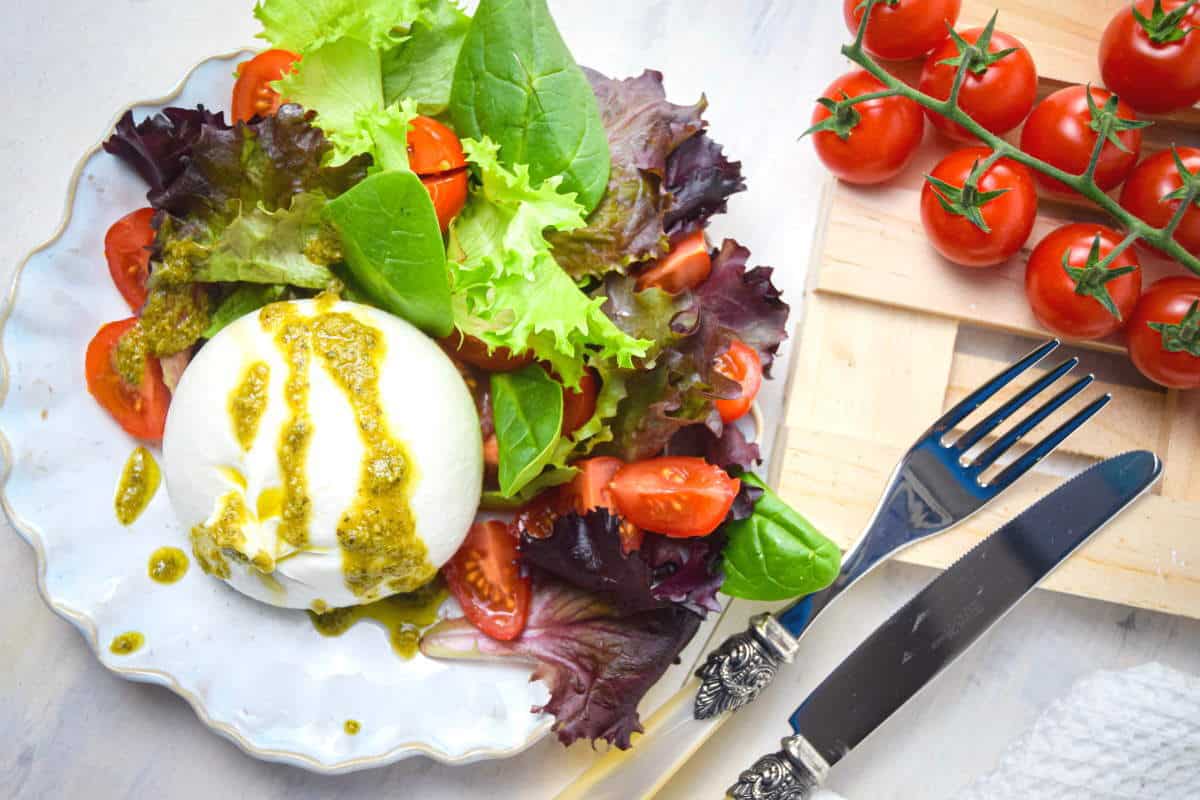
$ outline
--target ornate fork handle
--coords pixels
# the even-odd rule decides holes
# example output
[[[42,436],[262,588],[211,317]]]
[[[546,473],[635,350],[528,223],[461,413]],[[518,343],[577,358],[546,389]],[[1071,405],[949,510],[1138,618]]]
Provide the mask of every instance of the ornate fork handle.
[[[753,701],[773,680],[781,663],[791,663],[798,648],[798,641],[770,613],[752,617],[750,626],[746,631],[729,638],[715,651],[709,655],[705,663],[695,674],[703,680],[697,694],[694,711],[697,719],[703,719],[734,710]]]

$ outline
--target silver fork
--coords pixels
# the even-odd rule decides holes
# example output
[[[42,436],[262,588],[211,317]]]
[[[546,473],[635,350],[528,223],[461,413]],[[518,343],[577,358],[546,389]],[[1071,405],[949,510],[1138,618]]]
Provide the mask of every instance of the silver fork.
[[[1074,369],[1080,361],[1073,357],[1056,366],[949,444],[946,435],[996,394],[1059,347],[1059,341],[1052,339],[971,393],[934,423],[905,454],[894,471],[864,535],[845,556],[840,573],[831,586],[772,615],[766,614],[753,618],[749,629],[726,640],[696,673],[702,680],[693,708],[697,720],[736,709],[754,700],[774,678],[780,664],[792,661],[800,638],[823,608],[877,566],[911,545],[956,526],[1003,492],[1111,401],[1110,394],[1097,398],[985,483],[982,475],[1027,434],[1095,381],[1092,374],[1079,378],[1026,416],[977,456],[967,457],[978,443]]]
[[[610,750],[555,800],[629,800],[650,798],[729,717],[721,714],[753,701],[772,681],[780,665],[793,659],[801,635],[829,603],[879,564],[910,545],[944,531],[970,516],[1013,484],[1109,402],[1109,395],[1096,399],[984,484],[982,476],[999,458],[1039,424],[1093,383],[1093,375],[1078,379],[1024,417],[976,457],[970,454],[988,435],[1074,369],[1079,359],[1072,358],[1058,365],[955,440],[946,443],[947,435],[992,397],[1055,350],[1060,342],[1051,340],[980,387],[940,418],[920,437],[899,463],[862,538],[846,555],[840,575],[830,587],[773,615],[755,616],[749,629],[726,640],[689,682],[646,721],[644,733],[628,751]]]

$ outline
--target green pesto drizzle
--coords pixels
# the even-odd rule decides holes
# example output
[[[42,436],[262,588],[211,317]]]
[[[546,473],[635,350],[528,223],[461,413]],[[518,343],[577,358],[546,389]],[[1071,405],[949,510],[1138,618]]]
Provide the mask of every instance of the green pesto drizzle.
[[[160,547],[151,554],[148,566],[148,573],[150,578],[158,583],[167,584],[175,583],[184,577],[189,567],[189,560],[183,551],[174,547]]]
[[[269,365],[259,360],[248,367],[242,379],[229,396],[228,410],[235,435],[243,451],[249,451],[252,446],[268,402],[268,384],[270,373]]]
[[[116,636],[112,641],[109,648],[111,653],[122,656],[130,655],[138,651],[143,646],[145,639],[142,633],[135,631],[131,631]]]
[[[161,476],[159,468],[151,453],[143,447],[138,447],[129,456],[121,474],[114,499],[114,506],[117,519],[123,525],[127,526],[133,523],[145,509],[160,486]]]

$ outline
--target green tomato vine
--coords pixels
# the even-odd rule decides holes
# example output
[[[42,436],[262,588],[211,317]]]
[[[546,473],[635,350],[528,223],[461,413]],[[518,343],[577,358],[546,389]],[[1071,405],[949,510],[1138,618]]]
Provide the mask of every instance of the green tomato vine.
[[[853,105],[884,97],[901,96],[960,125],[993,151],[988,158],[976,165],[963,188],[952,187],[981,204],[988,201],[980,197],[977,186],[979,178],[1000,159],[1008,158],[1068,186],[1106,212],[1126,233],[1124,239],[1097,264],[1106,270],[1129,246],[1141,240],[1163,252],[1199,276],[1200,259],[1185,250],[1173,237],[1186,212],[1200,197],[1200,173],[1189,172],[1176,151],[1175,160],[1183,186],[1163,199],[1181,201],[1171,220],[1161,228],[1153,227],[1126,210],[1096,185],[1094,174],[1105,144],[1115,140],[1118,131],[1130,129],[1129,121],[1117,118],[1115,96],[1102,110],[1093,106],[1093,128],[1098,134],[1087,168],[1079,175],[1068,173],[1027,153],[984,128],[959,107],[959,96],[968,72],[984,68],[1002,56],[988,51],[987,44],[998,17],[993,16],[979,42],[972,44],[955,37],[960,53],[955,59],[956,72],[949,96],[941,101],[914,88],[887,72],[864,48],[864,38],[874,6],[889,0],[863,0],[865,11],[853,42],[842,47],[841,54],[885,85],[883,90],[824,104],[840,122],[817,126],[809,130],[828,128],[844,138],[850,134],[848,123],[856,121],[857,113],[853,113]],[[957,197],[940,197],[954,204]],[[1151,123],[1133,123],[1140,127]]]

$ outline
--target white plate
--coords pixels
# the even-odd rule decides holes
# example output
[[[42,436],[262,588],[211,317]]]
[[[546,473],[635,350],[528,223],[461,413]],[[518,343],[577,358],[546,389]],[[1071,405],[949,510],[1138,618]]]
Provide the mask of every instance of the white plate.
[[[37,553],[39,588],[52,609],[78,627],[105,666],[126,678],[165,685],[186,699],[202,720],[254,756],[331,773],[387,764],[419,753],[451,764],[509,756],[531,745],[548,731],[550,721],[529,712],[547,698],[543,685],[529,682],[529,669],[508,666],[397,659],[381,626],[361,623],[339,638],[321,638],[304,613],[279,610],[252,601],[206,575],[193,561],[185,578],[174,585],[158,585],[146,575],[150,553],[165,544],[191,551],[161,489],[140,520],[126,529],[114,517],[113,493],[120,470],[135,444],[88,395],[82,378],[85,346],[101,324],[130,315],[106,272],[102,240],[109,225],[126,212],[145,205],[145,184],[114,157],[95,149],[80,163],[70,196],[67,220],[54,240],[32,255],[19,271],[2,340],[7,358],[5,398],[0,417],[7,470],[4,505],[13,523]],[[207,60],[193,71],[170,98],[133,108],[136,120],[169,105],[227,108],[234,69],[245,53]],[[112,638],[128,630],[144,633],[145,645],[133,655],[117,656],[108,651]],[[361,732],[352,737],[343,731],[346,719],[361,721]]]

